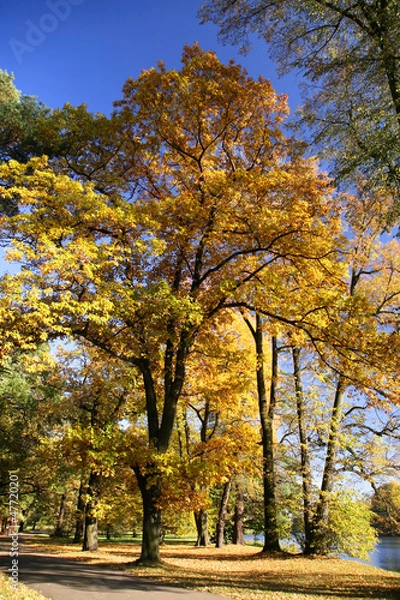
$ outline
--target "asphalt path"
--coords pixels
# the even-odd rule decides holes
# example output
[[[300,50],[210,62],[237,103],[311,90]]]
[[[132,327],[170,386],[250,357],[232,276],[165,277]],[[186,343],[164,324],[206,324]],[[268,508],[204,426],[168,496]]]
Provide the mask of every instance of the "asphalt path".
[[[204,592],[198,592],[174,587],[99,566],[66,559],[58,555],[29,552],[25,547],[19,554],[19,581],[28,587],[41,593],[52,600],[179,600],[221,600],[221,597]],[[3,543],[0,554],[0,568],[4,573],[11,567],[11,560],[8,552],[4,551]]]

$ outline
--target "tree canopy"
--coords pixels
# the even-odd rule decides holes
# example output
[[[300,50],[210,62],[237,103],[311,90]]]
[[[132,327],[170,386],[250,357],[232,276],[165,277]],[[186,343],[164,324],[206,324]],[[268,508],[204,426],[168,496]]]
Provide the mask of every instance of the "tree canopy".
[[[266,41],[281,74],[295,70],[301,73],[306,83],[306,99],[299,115],[304,126],[303,131],[311,132],[310,140],[318,146],[324,158],[333,161],[331,172],[336,179],[350,179],[359,172],[393,189],[398,201],[400,176],[399,145],[400,111],[400,60],[398,52],[400,41],[400,20],[397,0],[384,0],[377,2],[366,0],[290,0],[285,2],[264,0],[206,0],[200,12],[202,20],[211,20],[219,25],[222,41],[240,42],[248,49],[251,42],[251,33],[255,33]]]
[[[371,442],[366,412],[375,408],[389,417],[382,437],[394,439],[397,431],[390,426],[394,403],[398,401],[400,272],[397,241],[377,240],[393,200],[387,189],[371,190],[362,179],[353,194],[337,194],[315,160],[304,157],[302,144],[282,132],[288,112],[285,96],[279,96],[263,76],[255,80],[233,61],[224,66],[215,55],[196,46],[184,48],[181,69],[167,70],[163,62],[127,83],[111,117],[90,114],[85,106],[60,108],[42,122],[48,141],[60,150],[49,158],[40,155],[21,162],[10,160],[0,164],[1,200],[18,206],[19,211],[1,218],[1,234],[9,243],[7,258],[19,262],[20,272],[5,275],[0,282],[0,321],[4,362],[17,351],[36,348],[38,342],[60,339],[74,342],[75,349],[58,358],[59,423],[44,434],[39,455],[63,461],[48,501],[60,503],[57,531],[68,500],[67,486],[74,489],[79,516],[86,505],[85,549],[97,546],[96,527],[101,518],[111,527],[111,502],[117,463],[124,480],[121,491],[129,496],[137,516],[136,490],[141,492],[143,508],[142,562],[158,562],[163,512],[171,523],[174,507],[193,509],[200,522],[218,497],[218,539],[220,544],[233,484],[241,497],[240,477],[264,477],[266,549],[278,550],[280,532],[290,530],[297,517],[302,477],[309,531],[325,532],[317,550],[333,549],[343,525],[329,520],[329,504],[334,508],[337,465],[347,473],[356,434]],[[395,472],[391,455],[379,461],[358,460],[358,473],[373,482],[373,472]],[[287,387],[282,386],[282,367],[288,351],[292,361]],[[365,528],[370,514],[363,508],[356,521]],[[310,473],[306,464],[317,465],[317,474]]]

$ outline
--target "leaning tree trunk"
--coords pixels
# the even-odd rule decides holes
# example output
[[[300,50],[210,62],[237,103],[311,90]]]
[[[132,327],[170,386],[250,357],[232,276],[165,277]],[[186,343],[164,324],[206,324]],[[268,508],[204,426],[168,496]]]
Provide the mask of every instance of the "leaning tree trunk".
[[[208,513],[205,509],[201,509],[194,513],[194,517],[197,531],[197,539],[195,545],[199,547],[202,546],[206,547],[210,545],[210,542],[208,526]]]
[[[92,471],[90,474],[88,488],[88,498],[85,511],[85,527],[82,551],[98,551],[98,524],[96,511],[100,493],[100,486],[101,474]]]
[[[227,507],[229,499],[230,492],[232,484],[232,478],[226,482],[223,488],[223,492],[221,500],[219,512],[216,529],[216,548],[222,548],[224,541],[224,534],[227,512]]]
[[[329,515],[330,495],[332,491],[334,482],[336,459],[338,444],[339,429],[342,418],[342,410],[346,386],[341,376],[337,383],[334,402],[330,424],[328,442],[321,488],[316,510],[311,529],[311,540],[310,549],[313,554],[324,554],[329,550],[326,546],[325,542],[327,529],[329,524]]]

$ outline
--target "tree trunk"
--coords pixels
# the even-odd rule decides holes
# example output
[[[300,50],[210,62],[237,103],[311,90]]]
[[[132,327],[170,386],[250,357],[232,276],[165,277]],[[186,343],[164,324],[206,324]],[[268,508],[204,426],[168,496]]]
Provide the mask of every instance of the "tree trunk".
[[[186,330],[181,331],[180,338],[176,348],[172,339],[175,335],[175,323],[173,319],[167,324],[167,329],[171,336],[166,343],[164,358],[164,395],[161,420],[159,423],[159,408],[157,404],[157,394],[150,361],[147,357],[136,360],[136,365],[141,371],[145,390],[148,436],[149,447],[154,449],[161,454],[167,452],[175,424],[178,401],[181,394],[185,376],[185,369],[186,359],[189,348],[188,334]],[[134,465],[132,467],[136,475],[143,502],[143,531],[141,557],[138,562],[146,564],[156,564],[160,562],[161,513],[158,505],[161,491],[161,475],[154,472],[154,465],[148,463],[146,471],[150,475],[142,474],[138,466]],[[179,272],[176,280],[179,285]]]
[[[206,510],[200,509],[199,511],[194,513],[195,520],[197,532],[197,537],[196,546],[209,546],[210,544],[209,534],[208,527],[208,514]]]
[[[86,504],[85,515],[85,527],[83,545],[82,551],[92,551],[94,552],[98,550],[98,525],[96,511],[100,493],[100,481],[101,477],[99,474],[92,471],[90,474],[88,488],[88,500]]]
[[[60,506],[59,513],[56,526],[53,535],[56,537],[62,537],[64,533],[63,527],[66,509],[67,494],[65,492],[62,494]]]
[[[276,401],[276,391],[278,376],[278,352],[276,338],[272,336],[271,345],[271,352],[272,356],[270,393],[268,397],[265,381],[264,368],[263,325],[262,317],[256,312],[256,323],[255,328],[248,318],[244,319],[252,334],[255,341],[257,362],[256,371],[258,401],[261,424],[262,436],[263,466],[264,517],[264,552],[280,551],[279,536],[277,521],[277,508],[275,487],[274,448],[274,416]]]
[[[18,533],[22,533],[24,532],[25,518],[25,510],[22,510],[22,514],[20,522],[19,521]]]
[[[236,485],[236,495],[235,506],[234,519],[233,540],[233,544],[238,545],[245,545],[244,536],[244,493],[242,484],[238,482]]]
[[[303,497],[303,512],[305,539],[304,550],[304,554],[310,554],[311,550],[311,535],[312,505],[311,492],[312,486],[311,477],[310,454],[307,433],[305,404],[301,373],[300,358],[300,349],[293,346],[292,351],[294,370],[294,375],[298,421],[299,436],[300,444]]]
[[[278,355],[277,351],[276,338],[273,337],[271,343],[272,357],[270,394],[268,399],[265,383],[264,368],[263,334],[262,321],[260,316],[256,314],[256,338],[257,360],[257,382],[259,406],[261,421],[262,433],[263,467],[264,511],[264,543],[263,552],[280,551],[278,527],[277,526],[277,511],[275,485],[274,435],[273,423],[276,400],[276,389],[278,373]]]
[[[157,475],[152,475],[150,484],[150,477],[142,475],[138,467],[134,467],[134,471],[137,479],[142,498],[143,506],[143,529],[141,555],[137,562],[140,564],[154,564],[160,562],[161,519],[161,511],[158,506],[161,488],[161,482]],[[149,471],[151,471],[150,464]]]
[[[329,511],[330,495],[332,491],[334,481],[339,429],[342,417],[342,411],[343,403],[346,387],[341,376],[337,384],[334,402],[330,424],[328,442],[321,488],[316,510],[311,529],[311,540],[310,549],[313,554],[325,554],[327,550],[325,543],[326,532],[329,521]]]
[[[84,529],[84,522],[85,500],[84,488],[85,486],[82,478],[78,494],[77,507],[77,515],[75,529],[75,533],[73,543],[80,543],[82,540]]]
[[[0,533],[2,534],[6,533],[7,529],[8,521],[8,517],[1,517],[0,523],[1,523]]]
[[[223,492],[221,500],[219,512],[216,529],[216,547],[219,548],[223,547],[224,541],[224,534],[227,512],[227,507],[231,488],[233,479],[232,478],[227,482],[226,482],[223,488]]]

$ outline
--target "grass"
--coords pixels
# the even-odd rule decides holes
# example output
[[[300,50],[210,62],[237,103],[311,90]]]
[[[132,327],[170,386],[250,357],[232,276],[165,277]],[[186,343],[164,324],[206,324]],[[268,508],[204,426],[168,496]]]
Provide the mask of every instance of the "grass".
[[[29,589],[21,583],[18,583],[18,589],[12,589],[10,584],[11,582],[10,577],[0,571],[0,598],[4,600],[43,600],[46,598],[38,593],[34,591]]]
[[[82,553],[79,547],[68,542],[36,537],[31,537],[28,545],[36,551],[54,552],[73,559],[125,570],[135,575],[182,587],[211,592],[226,598],[238,600],[364,600],[368,598],[384,600],[395,600],[400,598],[400,574],[351,561],[337,558],[307,558],[284,554],[271,556],[262,555],[259,548],[253,546],[214,548],[197,548],[183,544],[165,544],[160,552],[164,563],[156,567],[138,567],[131,564],[139,557],[140,547],[136,542],[120,541],[102,542],[98,553]]]

